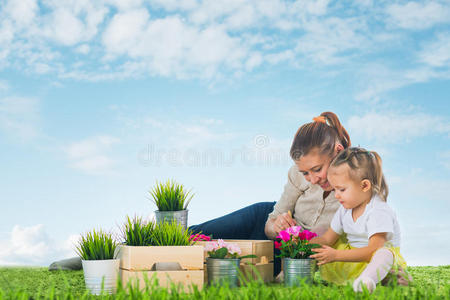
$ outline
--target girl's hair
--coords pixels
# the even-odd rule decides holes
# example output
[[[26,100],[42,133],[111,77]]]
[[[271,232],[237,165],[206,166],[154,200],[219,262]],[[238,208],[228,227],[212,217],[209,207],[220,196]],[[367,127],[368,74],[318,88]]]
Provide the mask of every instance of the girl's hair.
[[[290,155],[293,160],[297,160],[303,156],[308,154],[311,150],[316,148],[320,150],[320,154],[326,154],[331,155],[334,150],[336,142],[338,142],[342,144],[345,149],[351,146],[350,138],[347,132],[340,122],[336,114],[329,112],[324,112],[318,117],[312,119],[315,121],[305,124],[300,127],[295,135],[290,151]]]
[[[347,164],[350,169],[349,176],[354,180],[361,181],[365,179],[370,180],[372,187],[372,194],[378,194],[385,201],[387,201],[388,193],[388,188],[382,170],[382,161],[379,155],[373,151],[367,151],[366,149],[355,147],[351,147],[340,152],[331,163],[329,167],[336,167],[343,164]]]

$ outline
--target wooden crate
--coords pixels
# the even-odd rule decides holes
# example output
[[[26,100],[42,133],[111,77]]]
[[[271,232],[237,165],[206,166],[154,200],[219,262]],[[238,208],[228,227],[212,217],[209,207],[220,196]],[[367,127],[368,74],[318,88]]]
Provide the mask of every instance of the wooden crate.
[[[147,282],[151,282],[155,276],[158,281],[159,286],[169,288],[173,284],[177,285],[182,284],[185,292],[191,292],[194,285],[201,289],[203,288],[204,280],[204,274],[203,270],[196,270],[174,271],[132,271],[120,269],[120,275],[125,289],[129,282],[134,288],[138,284],[142,291],[145,287]]]
[[[134,287],[137,283],[141,289],[145,288],[146,283],[144,279],[147,278],[151,281],[154,275],[158,281],[160,286],[166,287],[170,287],[171,283],[177,284],[182,283],[186,292],[188,292],[193,284],[202,289],[204,281],[204,247],[199,245],[189,246],[131,246],[119,245],[118,258],[120,258],[120,273],[123,284],[126,287],[129,281]],[[174,271],[155,271],[151,269],[158,263],[178,263],[181,269]]]
[[[204,254],[204,247],[199,245],[189,246],[131,246],[119,245],[118,258],[120,258],[120,268],[131,271],[150,271],[155,263],[164,262],[178,262],[183,270],[203,270]]]
[[[273,242],[272,240],[224,240],[225,242],[230,243],[234,243],[238,245],[242,251],[241,256],[253,254],[257,256],[256,258],[250,258],[242,259],[240,263],[250,263],[255,265],[258,264],[270,262],[273,262],[274,259]],[[203,241],[199,241],[194,245],[200,245],[204,246],[207,242]],[[205,250],[204,256],[206,261],[207,253]]]
[[[274,278],[273,271],[274,273],[274,264],[272,263],[260,263],[262,264],[248,265],[242,264],[240,265],[240,269],[247,280],[257,280],[262,279],[265,283],[269,283],[273,282]]]

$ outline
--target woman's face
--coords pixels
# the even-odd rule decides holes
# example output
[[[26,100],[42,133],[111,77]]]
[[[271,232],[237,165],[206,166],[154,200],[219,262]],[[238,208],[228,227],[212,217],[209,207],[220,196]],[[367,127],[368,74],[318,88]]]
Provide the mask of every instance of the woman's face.
[[[327,172],[329,167],[332,160],[337,154],[340,149],[335,149],[332,158],[328,155],[324,154],[320,154],[319,149],[312,149],[308,154],[301,157],[297,160],[295,162],[300,172],[304,175],[305,179],[313,184],[319,184],[324,191],[330,191],[333,189],[329,183],[327,179]]]

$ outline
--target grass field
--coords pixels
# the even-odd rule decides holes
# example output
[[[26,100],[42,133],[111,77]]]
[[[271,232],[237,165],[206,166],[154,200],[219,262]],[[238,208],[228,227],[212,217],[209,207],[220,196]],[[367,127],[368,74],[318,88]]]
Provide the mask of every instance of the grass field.
[[[140,292],[132,289],[126,290],[119,289],[116,295],[112,296],[95,297],[86,293],[82,271],[62,271],[50,272],[45,268],[0,268],[0,299],[93,299],[97,298],[108,299],[200,299],[292,299],[384,299],[450,299],[450,266],[442,266],[438,267],[410,267],[408,270],[414,279],[414,283],[409,287],[378,287],[372,295],[365,293],[355,294],[349,286],[340,287],[336,286],[328,286],[317,282],[312,285],[306,285],[294,288],[287,288],[280,284],[266,285],[255,281],[243,287],[231,289],[224,286],[216,287],[208,287],[202,290],[187,294],[181,292],[174,286],[170,291],[153,285],[146,291]]]

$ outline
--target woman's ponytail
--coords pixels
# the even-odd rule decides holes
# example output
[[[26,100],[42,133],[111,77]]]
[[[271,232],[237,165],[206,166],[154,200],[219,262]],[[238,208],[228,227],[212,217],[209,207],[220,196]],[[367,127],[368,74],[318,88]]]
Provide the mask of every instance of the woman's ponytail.
[[[298,130],[295,136],[291,148],[290,153],[292,160],[297,160],[301,157],[309,153],[313,149],[317,148],[320,152],[320,154],[326,154],[331,155],[334,151],[336,143],[341,143],[345,149],[351,146],[350,138],[347,132],[340,122],[337,116],[332,112],[323,112],[319,117],[313,118],[314,122],[308,123],[301,126]]]
[[[344,147],[345,148],[347,148],[351,146],[350,138],[348,133],[344,127],[343,127],[338,118],[337,115],[331,112],[324,112],[320,115],[324,117],[325,117],[329,126],[335,129],[338,135],[339,140]]]

